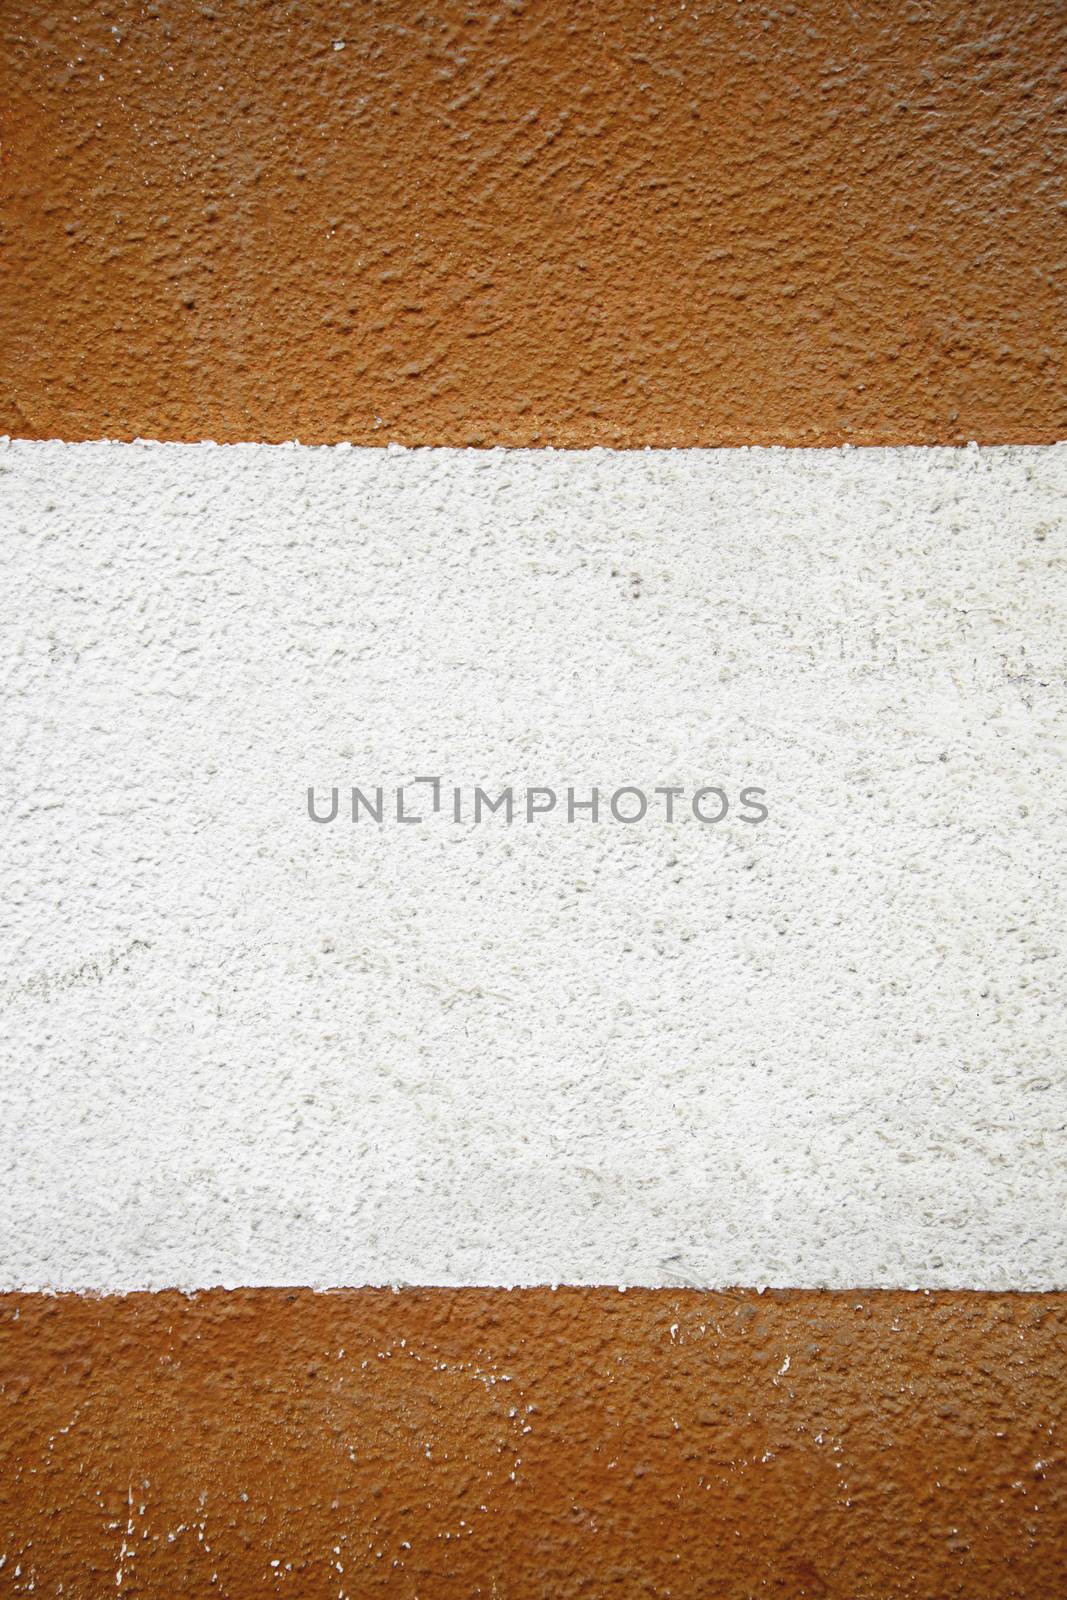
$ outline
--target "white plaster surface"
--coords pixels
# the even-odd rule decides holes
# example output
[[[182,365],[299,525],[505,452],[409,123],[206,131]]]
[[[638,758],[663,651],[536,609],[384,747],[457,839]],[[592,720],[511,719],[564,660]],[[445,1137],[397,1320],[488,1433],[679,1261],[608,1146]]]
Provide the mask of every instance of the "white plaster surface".
[[[1066,571],[1062,528],[1067,448],[584,453],[9,443],[1,445],[4,774],[0,1285],[107,1289],[220,1284],[523,1283],[1064,1286]],[[306,787],[393,785],[430,772],[461,785],[765,787],[768,822],[536,822],[311,823]]]

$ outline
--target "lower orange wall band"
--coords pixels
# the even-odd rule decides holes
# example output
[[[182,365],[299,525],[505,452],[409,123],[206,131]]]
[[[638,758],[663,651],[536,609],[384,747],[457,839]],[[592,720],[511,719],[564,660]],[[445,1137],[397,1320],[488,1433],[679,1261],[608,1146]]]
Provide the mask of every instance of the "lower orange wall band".
[[[266,1290],[96,1298],[12,1294],[1,1298],[0,1592],[96,1596],[248,1595],[446,1597],[670,1596],[706,1600],[762,1594],[883,1600],[890,1596],[1052,1599],[1067,1592],[1067,1496],[1061,1433],[1067,1294],[533,1290],[338,1291]]]
[[[506,6],[305,3],[209,7],[186,0],[59,7],[51,0],[15,0],[3,18],[3,202],[11,287],[0,300],[0,432],[30,437],[587,446],[1052,442],[1064,434],[1062,245],[1054,221],[1063,183],[1055,120],[1067,19],[1061,4],[983,0],[872,8],[821,0],[795,6],[607,0],[581,7],[545,0]]]

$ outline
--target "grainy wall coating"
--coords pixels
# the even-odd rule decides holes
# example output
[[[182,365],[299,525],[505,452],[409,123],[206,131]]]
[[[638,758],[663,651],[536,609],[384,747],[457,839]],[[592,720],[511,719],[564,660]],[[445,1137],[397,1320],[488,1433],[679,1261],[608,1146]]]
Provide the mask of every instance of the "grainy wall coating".
[[[1052,1600],[1067,1593],[1062,1373],[1067,1297],[1026,1295],[469,1291],[247,1292],[95,1299],[1,1296],[0,1593],[98,1600],[105,1595],[359,1600],[379,1594],[393,1600],[577,1600],[582,1597],[742,1600],[765,1595],[794,1600]]]
[[[187,1],[18,4],[5,6],[3,162],[8,287],[0,305],[0,431],[26,436],[493,444],[620,445],[1049,442],[1067,433],[1063,375],[1062,165],[1053,132],[1058,80],[1067,46],[1067,13],[1058,0],[784,5],[632,0],[518,5],[286,3],[209,7]]]
[[[1057,971],[1067,864],[1062,818],[1067,568],[1057,508],[1067,496],[1067,446],[980,450],[521,452],[15,442],[0,449],[0,522],[12,616],[0,657],[14,742],[3,891],[4,1021],[25,1070],[0,1074],[0,1287],[114,1290],[254,1284],[605,1284],[1065,1288],[1067,1028]],[[550,784],[599,810],[475,822],[469,788]],[[761,790],[768,817],[704,825],[687,804],[669,822],[654,786]],[[639,827],[616,821],[608,797],[633,784],[656,801]],[[352,821],[350,786],[390,789],[390,816]],[[410,780],[422,773],[469,791],[461,821]],[[307,790],[338,791],[338,818],[324,826],[308,817]],[[395,784],[407,786],[407,826],[395,821]]]
[[[1061,155],[1053,137],[1067,16],[1060,3],[599,4],[415,5],[13,0],[0,20],[0,192],[5,236],[0,321],[0,429],[21,437],[563,445],[1049,443],[1066,435]],[[329,1293],[267,1289],[115,1297],[0,1294],[0,1595],[432,1600],[637,1600],[1060,1600],[1067,1591],[1063,1294],[437,1289]],[[58,1135],[50,1149],[4,1122],[24,1181],[4,1187],[12,1230],[2,1267],[21,1275],[49,1211],[61,1277],[79,1228],[132,1261],[158,1250],[169,1198],[194,1206],[211,1177],[185,1156],[125,1197],[111,1234],[95,1225],[124,1186],[118,1127],[133,1165],[148,1122],[179,1148],[222,1103],[159,1094],[156,1069],[222,1040],[235,970],[211,958],[174,991],[156,953],[162,999],[137,1038],[98,1027],[62,1042],[64,1006],[143,978],[140,943],[87,948],[72,912],[109,882],[90,827],[63,883],[24,874],[3,898],[7,932],[41,911],[42,959],[3,974],[0,1031],[17,1008],[52,1008],[37,1038],[8,1053],[9,1080]],[[1005,1058],[962,1063],[972,1093],[1003,1070],[1014,1089],[969,1121],[945,1077],[956,1141],[937,1155],[939,1123],[903,1092],[891,1117],[935,1162],[993,1172],[992,1184],[929,1183],[911,1162],[912,1199],[1013,1283],[1057,1243],[997,1203],[1001,1185],[1026,1195],[1007,1150],[1033,1163],[1032,1212],[1060,1222],[1048,1180],[1061,1050],[1048,1071],[1020,1076],[1016,1046],[1038,1047],[1026,964],[1054,975],[1062,949],[1053,876],[1036,860],[1030,878],[1046,909],[1035,924],[1003,921],[1011,955],[988,946],[993,983],[958,986],[931,1033],[936,1051],[1005,1011]],[[142,584],[110,638],[90,602],[123,568],[80,563],[69,487],[11,534],[56,598],[47,617],[7,602],[26,646],[16,671],[45,669],[43,715],[10,731],[21,762],[80,726],[109,751],[108,672],[131,637],[167,669],[128,697],[133,734],[160,728],[176,671],[209,699],[186,648],[199,605],[161,614]],[[964,582],[968,536],[947,504],[926,555],[942,573],[947,643],[1004,714],[954,730],[973,751],[996,751],[1001,800],[1018,719],[1056,755],[1046,698],[1063,670],[1050,628],[1039,661],[1003,651],[1003,605],[1049,604],[1055,514]],[[942,919],[952,937],[1009,911],[996,894],[1034,842],[1020,813],[1009,838],[990,804],[965,900]],[[213,566],[196,536],[163,558],[208,603],[221,566],[239,597],[255,586],[240,518]],[[299,1158],[303,1113],[267,1092],[234,1138],[277,1137],[272,1182]],[[781,1115],[780,1157],[746,1215],[804,1231],[781,1201],[784,1168],[805,1161],[805,1126]],[[856,664],[860,613],[833,590],[832,549],[798,543],[796,591],[822,581]],[[103,1091],[58,1115],[52,1089],[90,1046]],[[657,602],[640,562],[613,574],[628,629]],[[110,766],[91,760],[58,776],[72,824]],[[897,695],[903,666],[881,633],[864,692]],[[957,686],[942,677],[921,717],[920,744],[958,710]],[[936,1281],[946,1264],[883,1198],[886,1219]],[[559,561],[582,561],[581,539],[566,539],[547,572],[547,614],[559,607]],[[154,905],[137,876],[138,822],[129,833],[130,919]],[[767,1144],[740,1135],[727,1155],[742,1183]],[[502,1241],[534,1256],[546,1238],[536,1214]],[[241,684],[274,657],[267,608]],[[246,1193],[224,1238],[247,1248],[256,1222]],[[101,1108],[127,1094],[137,1112],[99,1138]],[[374,966],[361,973],[372,1008],[396,997]],[[1035,810],[1048,821],[1064,785],[1053,769]],[[105,511],[138,550],[127,500]],[[419,1248],[442,1255],[441,1229],[418,1227]],[[96,1186],[103,1209],[83,1215],[71,1198]],[[398,1079],[379,1125],[395,1141]],[[966,770],[933,759],[934,790]],[[1043,1029],[1062,1019],[1054,977]],[[818,763],[805,738],[782,760]],[[173,504],[178,539],[196,493]],[[315,1215],[282,1227],[289,1246]],[[489,1193],[513,1204],[506,1174]],[[459,645],[488,636],[476,618]]]

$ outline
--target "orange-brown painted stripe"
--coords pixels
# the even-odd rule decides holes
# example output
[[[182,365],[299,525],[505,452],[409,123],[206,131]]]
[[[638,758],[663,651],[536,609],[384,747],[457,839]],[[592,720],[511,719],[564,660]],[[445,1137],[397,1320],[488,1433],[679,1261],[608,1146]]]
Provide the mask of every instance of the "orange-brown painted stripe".
[[[1062,1428],[1067,1295],[537,1290],[473,1291],[264,1291],[97,1299],[9,1295],[0,1300],[2,1592],[47,1594],[386,1596],[637,1597],[834,1596],[846,1600],[964,1596],[1050,1600],[1067,1592],[1067,1505]]]
[[[572,8],[547,0],[516,6],[301,3],[212,8],[187,0],[151,4],[18,0],[4,9],[3,181],[9,282],[0,307],[0,428],[16,436],[565,445],[1048,442],[1067,433],[1061,238],[1055,223],[1064,175],[1053,120],[1067,37],[1063,5],[989,0],[881,7],[623,0]]]

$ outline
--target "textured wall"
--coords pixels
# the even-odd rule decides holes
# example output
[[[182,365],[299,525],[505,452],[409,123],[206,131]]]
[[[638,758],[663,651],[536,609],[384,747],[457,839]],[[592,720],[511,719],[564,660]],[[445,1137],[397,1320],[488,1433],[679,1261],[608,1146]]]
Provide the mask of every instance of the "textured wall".
[[[1063,376],[1063,252],[1054,219],[1064,197],[1053,119],[1067,20],[1059,0],[1020,6],[996,0],[886,6],[637,3],[418,6],[305,3],[207,7],[186,0],[66,5],[22,1],[6,8],[5,250],[19,287],[0,306],[0,430],[31,437],[146,437],[469,444],[893,443],[1051,441],[1067,431]]]
[[[822,927],[804,958],[824,980],[860,925],[867,961],[761,1024],[766,1054],[813,1064],[757,1119],[753,1069],[714,1108],[733,1141],[703,1180],[726,1205],[694,1207],[704,1237],[730,1214],[737,1281],[752,1284],[776,1236],[810,1264],[820,1215],[854,1284],[888,1256],[895,1282],[1062,1283],[1062,1067],[1062,814],[1061,490],[1045,478],[1053,454],[1027,450],[1003,497],[984,452],[947,465],[904,451],[893,468],[785,457],[764,476],[798,492],[664,516],[699,444],[1049,444],[1066,435],[1061,151],[1054,129],[1067,19],[1062,3],[524,5],[11,1],[0,16],[1,426],[16,437],[678,447],[675,466],[597,456],[598,491],[558,496],[553,550],[521,518],[480,532],[416,474],[436,546],[389,552],[390,503],[368,531],[342,495],[300,497],[303,452],[269,452],[282,491],[264,499],[238,471],[191,482],[129,445],[106,493],[68,445],[38,474],[0,473],[6,637],[19,642],[3,687],[13,766],[0,927],[10,947],[0,990],[7,1284],[129,1284],[146,1261],[156,1281],[271,1278],[285,1252],[299,1282],[445,1260],[467,1288],[0,1296],[0,1594],[326,1600],[655,1596],[663,1600],[1058,1600],[1067,1590],[1062,1294],[479,1288],[472,1262],[549,1261],[563,1225],[653,1282],[708,1281],[709,1268],[664,1244],[696,1192],[644,1184],[657,1136],[696,1114],[671,1098],[670,1022],[718,999],[724,1034],[757,1019],[761,926],[788,952],[820,899],[762,866],[699,886],[722,925],[721,881],[751,917],[725,937],[748,987],[692,948],[644,970],[634,950],[598,981],[641,1001],[549,1101],[536,1075],[501,1092],[494,1064],[520,1049],[501,994],[541,1021],[552,991],[528,992],[529,947],[516,951],[511,990],[427,998],[428,961],[472,964],[449,930],[430,952],[417,915],[384,931],[421,961],[369,962],[352,869],[321,850],[316,882],[267,883],[279,834],[278,762],[328,729],[340,763],[425,745],[439,722],[474,761],[499,701],[521,725],[537,710],[494,647],[492,608],[470,606],[506,547],[504,603],[516,623],[540,586],[532,639],[585,617],[647,684],[654,660],[705,686],[690,702],[657,685],[689,752],[688,714],[819,800],[804,840],[817,885],[844,849],[824,778],[840,773],[843,729],[885,728],[897,765],[875,750],[846,780],[872,789],[884,826],[841,872],[842,927]],[[428,1042],[468,1040],[483,1100],[440,1077],[441,1206],[392,1210],[386,1260],[335,1157],[357,1124],[378,1130],[361,1160],[398,1179],[426,1124],[401,1112],[413,1081],[403,1045],[422,1026]],[[372,623],[376,596],[409,601],[419,559],[439,591],[388,616],[419,667],[422,697],[361,699],[341,597]],[[544,1163],[485,1174],[487,1231],[447,1234],[479,1147],[507,1124],[546,1140],[562,1107],[570,1188]],[[626,738],[627,681],[591,673],[540,685],[595,767]],[[732,551],[730,644],[764,688],[758,731],[715,721],[737,681],[706,690],[715,550]],[[637,1039],[626,1144],[596,1206],[581,1128],[605,1127],[601,1093],[625,1037]],[[617,930],[659,906],[658,956],[694,886],[647,874],[626,905],[608,845],[575,901],[610,892]],[[252,795],[262,855],[233,811],[230,853],[211,876],[225,784]],[[689,527],[698,589],[667,595],[662,559]],[[561,1014],[575,1037],[602,1026],[557,960]],[[413,872],[383,841],[370,887],[384,904]],[[478,650],[492,661],[481,698],[442,703]],[[490,853],[471,867],[487,899],[522,874]],[[169,828],[157,803],[167,793],[210,802]],[[318,1051],[331,1073],[295,1088],[285,1071]],[[293,940],[317,893],[337,926]],[[361,527],[376,568],[345,557],[345,524]],[[260,1187],[226,1187],[259,1139]],[[366,1036],[331,1037],[358,990]],[[774,684],[807,686],[801,727]],[[912,923],[928,936],[904,971]]]
[[[247,1293],[95,1300],[9,1297],[0,1312],[0,1360],[7,1375],[0,1449],[0,1526],[5,1527],[0,1591],[97,1599],[105,1594],[342,1597],[565,1599],[582,1596],[786,1597],[790,1600],[994,1600],[1053,1600],[1067,1591],[1062,1442],[1067,1297],[575,1291]]]
[[[0,1084],[0,1162],[12,1180],[0,1212],[0,1287],[125,1289],[224,1284],[537,1283],[1062,1288],[1067,1182],[1048,1151],[1067,1119],[1067,1027],[1055,954],[1062,926],[1067,564],[1056,512],[1067,498],[1067,447],[908,451],[472,452],[14,442],[0,452],[10,625],[0,661],[16,743],[4,876],[7,1032],[31,1070]],[[519,814],[474,817],[474,786],[512,790]],[[383,823],[351,820],[350,786],[383,793]],[[323,827],[307,816],[308,785],[326,808],[337,786],[339,818]],[[526,821],[526,789],[556,791],[555,813]],[[442,811],[410,778],[441,775]],[[738,802],[748,786],[761,789],[766,820]],[[599,786],[599,816],[567,813]],[[397,784],[421,823],[396,822]],[[681,789],[670,822],[658,785]]]

